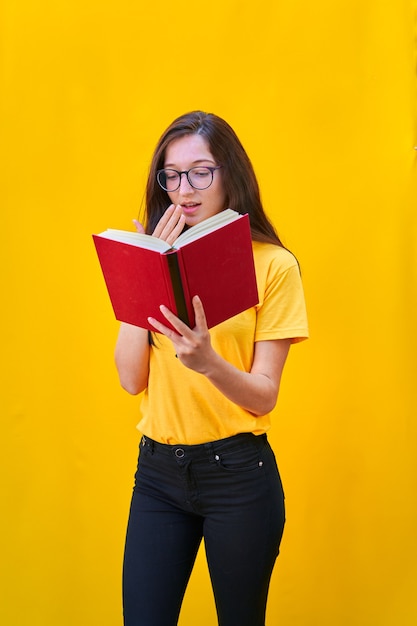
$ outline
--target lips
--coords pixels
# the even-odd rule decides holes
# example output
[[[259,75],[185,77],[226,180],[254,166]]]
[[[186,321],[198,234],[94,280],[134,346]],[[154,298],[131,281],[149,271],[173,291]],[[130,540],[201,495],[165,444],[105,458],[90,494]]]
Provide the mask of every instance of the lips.
[[[201,205],[198,203],[191,203],[187,204],[181,204],[181,208],[182,208],[184,214],[187,215],[193,214],[199,207]]]

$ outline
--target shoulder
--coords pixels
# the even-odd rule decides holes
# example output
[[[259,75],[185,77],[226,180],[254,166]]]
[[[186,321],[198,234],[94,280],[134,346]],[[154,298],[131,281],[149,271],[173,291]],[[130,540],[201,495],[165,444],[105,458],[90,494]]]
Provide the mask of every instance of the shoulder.
[[[273,269],[275,273],[280,274],[293,267],[298,268],[298,263],[296,257],[288,250],[278,245],[267,243],[258,242],[254,241],[252,245],[255,265],[256,269],[261,272]]]

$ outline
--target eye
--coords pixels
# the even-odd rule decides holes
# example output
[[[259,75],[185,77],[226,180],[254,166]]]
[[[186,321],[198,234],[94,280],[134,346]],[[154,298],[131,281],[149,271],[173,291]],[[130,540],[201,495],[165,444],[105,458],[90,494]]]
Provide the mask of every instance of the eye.
[[[192,171],[192,175],[198,178],[204,178],[208,177],[211,173],[209,169],[207,168],[193,168]]]

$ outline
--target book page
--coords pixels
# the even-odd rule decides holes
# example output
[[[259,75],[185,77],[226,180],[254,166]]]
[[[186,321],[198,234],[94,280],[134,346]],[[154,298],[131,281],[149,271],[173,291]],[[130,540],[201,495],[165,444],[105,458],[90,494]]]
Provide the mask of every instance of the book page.
[[[101,237],[144,248],[161,252],[165,252],[172,248],[169,244],[163,240],[154,236],[135,232],[112,229],[108,229],[99,235]]]
[[[175,241],[172,247],[176,249],[188,243],[206,235],[229,223],[241,217],[241,215],[232,209],[226,209],[219,213],[218,213],[183,232]]]

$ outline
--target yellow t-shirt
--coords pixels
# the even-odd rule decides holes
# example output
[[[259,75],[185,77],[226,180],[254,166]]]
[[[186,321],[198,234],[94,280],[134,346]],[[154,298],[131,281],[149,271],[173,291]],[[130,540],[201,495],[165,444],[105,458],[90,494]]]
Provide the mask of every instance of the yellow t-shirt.
[[[250,432],[259,435],[270,429],[270,414],[257,417],[230,401],[221,393],[202,375],[186,367],[176,358],[172,344],[164,335],[154,333],[155,346],[151,346],[149,379],[147,388],[142,399],[141,410],[142,418],[137,428],[147,436],[161,443],[190,445],[204,443],[232,436],[239,433]],[[254,342],[259,341],[289,338],[296,342],[309,337],[303,290],[297,261],[291,253],[277,245],[254,242],[253,249],[259,299],[258,305],[210,329],[212,346],[222,357],[242,371],[250,371],[253,358]]]

